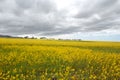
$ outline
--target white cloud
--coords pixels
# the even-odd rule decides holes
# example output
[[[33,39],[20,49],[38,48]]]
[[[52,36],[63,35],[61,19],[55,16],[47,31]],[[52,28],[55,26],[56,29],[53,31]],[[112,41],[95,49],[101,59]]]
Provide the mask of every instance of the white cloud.
[[[85,35],[87,31],[88,35],[90,33],[98,33],[102,35],[108,33],[114,34],[115,33],[119,34],[120,27],[120,1],[118,0],[0,0],[0,34],[22,35],[27,34],[31,34],[35,35],[36,34],[42,36],[60,36],[65,35],[69,36],[80,33],[84,35],[85,32]],[[105,31],[106,33],[102,33]]]

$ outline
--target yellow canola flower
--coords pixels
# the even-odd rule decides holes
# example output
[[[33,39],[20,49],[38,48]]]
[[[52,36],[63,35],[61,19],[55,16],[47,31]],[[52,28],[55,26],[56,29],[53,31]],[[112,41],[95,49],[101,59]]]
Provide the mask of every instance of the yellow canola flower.
[[[105,80],[111,79],[112,80],[118,80],[120,77],[120,43],[118,42],[97,42],[77,41],[64,41],[50,40],[46,40],[26,39],[10,39],[0,38],[0,80],[6,80],[4,79],[13,80],[49,80],[53,79],[62,80]]]

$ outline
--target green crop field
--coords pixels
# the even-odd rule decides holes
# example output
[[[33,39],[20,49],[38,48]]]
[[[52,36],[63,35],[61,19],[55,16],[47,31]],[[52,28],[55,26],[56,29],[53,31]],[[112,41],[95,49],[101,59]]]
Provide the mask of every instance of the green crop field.
[[[4,38],[0,38],[0,80],[120,80],[120,42],[104,42],[84,41],[68,41],[52,40],[48,40],[28,39],[16,39],[8,38],[10,39]]]

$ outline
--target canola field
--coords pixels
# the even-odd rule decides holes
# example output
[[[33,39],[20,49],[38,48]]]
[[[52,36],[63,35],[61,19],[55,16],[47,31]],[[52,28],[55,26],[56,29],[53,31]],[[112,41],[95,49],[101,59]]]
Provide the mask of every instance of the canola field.
[[[120,80],[120,42],[103,42],[85,41],[69,41],[51,40],[47,40],[27,39],[10,39],[0,38],[0,80]]]

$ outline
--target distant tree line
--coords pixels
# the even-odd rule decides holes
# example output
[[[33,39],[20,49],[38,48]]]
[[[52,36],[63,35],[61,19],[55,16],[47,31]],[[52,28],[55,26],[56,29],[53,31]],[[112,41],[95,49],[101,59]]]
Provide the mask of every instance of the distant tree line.
[[[0,35],[0,37],[5,38],[17,38],[30,39],[41,39],[54,40],[72,40],[77,41],[81,41],[81,39],[63,39],[61,38],[57,39],[53,38],[42,37],[38,38],[33,36],[31,37],[27,36],[21,37],[17,37],[6,35]]]

